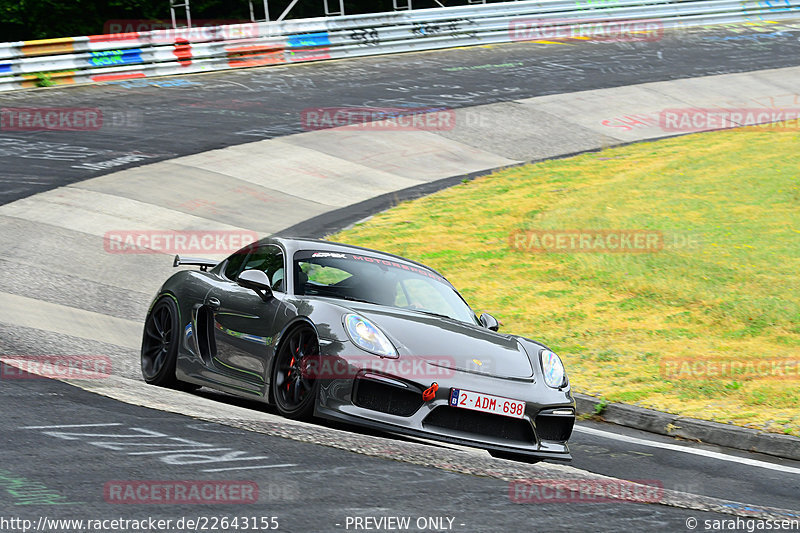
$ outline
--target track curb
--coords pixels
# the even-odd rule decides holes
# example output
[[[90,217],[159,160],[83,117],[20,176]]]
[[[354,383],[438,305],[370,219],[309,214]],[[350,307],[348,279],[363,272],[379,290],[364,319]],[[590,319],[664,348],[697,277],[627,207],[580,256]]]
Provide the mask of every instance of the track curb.
[[[792,436],[766,432],[734,425],[681,416],[627,404],[615,403],[607,403],[600,398],[575,392],[576,408],[577,414],[596,417],[606,422],[668,436],[747,451],[760,453],[793,460],[800,460],[800,438]]]

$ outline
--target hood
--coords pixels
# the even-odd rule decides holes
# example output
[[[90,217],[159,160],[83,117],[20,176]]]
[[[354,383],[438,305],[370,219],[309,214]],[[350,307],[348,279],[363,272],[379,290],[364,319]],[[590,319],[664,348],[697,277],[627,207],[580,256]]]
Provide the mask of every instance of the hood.
[[[527,353],[515,338],[455,320],[428,315],[410,310],[397,309],[368,305],[350,304],[350,309],[372,321],[385,333],[397,348],[401,359],[404,355],[418,357],[438,366],[447,366],[470,372],[508,378],[532,378],[533,370]]]

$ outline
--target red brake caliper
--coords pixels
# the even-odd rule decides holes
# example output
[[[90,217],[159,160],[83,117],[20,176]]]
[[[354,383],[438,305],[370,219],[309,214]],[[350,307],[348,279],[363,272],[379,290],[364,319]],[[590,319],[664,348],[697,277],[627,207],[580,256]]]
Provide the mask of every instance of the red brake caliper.
[[[287,393],[290,389],[291,382],[288,381],[288,378],[292,375],[292,371],[291,367],[290,369],[287,373],[287,387],[286,385]],[[292,358],[290,362],[290,367],[294,365],[295,359],[293,355]]]

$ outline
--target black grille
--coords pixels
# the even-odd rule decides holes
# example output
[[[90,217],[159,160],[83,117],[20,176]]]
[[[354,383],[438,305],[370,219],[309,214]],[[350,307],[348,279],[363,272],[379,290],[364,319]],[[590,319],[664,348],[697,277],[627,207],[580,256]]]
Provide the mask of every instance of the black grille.
[[[536,432],[540,440],[563,442],[567,441],[571,435],[575,419],[573,416],[564,416],[541,414],[535,418]]]
[[[534,435],[531,425],[525,420],[478,412],[462,409],[442,406],[436,409],[423,420],[423,425],[464,432],[476,435],[529,443],[534,442]]]
[[[357,380],[354,403],[360,407],[398,416],[411,416],[423,405],[422,393],[417,390],[406,389],[377,381],[362,378]]]

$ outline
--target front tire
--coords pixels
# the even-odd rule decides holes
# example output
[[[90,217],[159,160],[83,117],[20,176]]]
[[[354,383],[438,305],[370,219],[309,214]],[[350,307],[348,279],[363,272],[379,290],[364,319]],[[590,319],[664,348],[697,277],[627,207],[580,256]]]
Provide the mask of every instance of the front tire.
[[[302,325],[289,332],[286,338],[281,344],[273,367],[271,382],[272,395],[278,412],[284,417],[297,420],[309,420],[313,415],[319,384],[308,371],[306,367],[307,363],[316,359],[319,355],[319,346],[317,336],[313,328],[308,325]]]
[[[154,305],[146,320],[143,335],[141,354],[141,367],[144,380],[149,384],[165,387],[177,387],[179,383],[176,378],[175,373],[179,343],[179,329],[178,309],[174,300],[168,296],[163,296]]]

